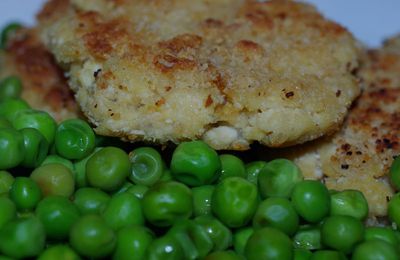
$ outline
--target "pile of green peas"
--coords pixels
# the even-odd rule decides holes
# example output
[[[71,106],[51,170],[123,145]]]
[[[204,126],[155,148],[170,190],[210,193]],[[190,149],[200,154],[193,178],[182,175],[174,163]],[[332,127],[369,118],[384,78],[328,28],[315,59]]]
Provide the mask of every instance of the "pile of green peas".
[[[96,136],[89,124],[80,119],[71,119],[58,123],[46,112],[33,109],[21,98],[22,83],[15,75],[0,81],[0,260],[35,258],[40,260],[57,259],[139,259],[183,259],[228,260],[245,259],[254,260],[271,259],[284,260],[327,259],[384,260],[400,259],[400,232],[396,229],[400,224],[400,192],[389,201],[388,217],[393,226],[365,226],[368,215],[368,204],[363,194],[355,190],[333,191],[317,180],[304,180],[300,169],[292,162],[285,159],[245,162],[233,154],[217,152],[201,141],[183,142],[174,149],[171,156],[166,156],[162,151],[150,146],[137,147],[122,145],[112,140]],[[400,159],[396,158],[390,170],[391,181],[396,189],[400,189]]]

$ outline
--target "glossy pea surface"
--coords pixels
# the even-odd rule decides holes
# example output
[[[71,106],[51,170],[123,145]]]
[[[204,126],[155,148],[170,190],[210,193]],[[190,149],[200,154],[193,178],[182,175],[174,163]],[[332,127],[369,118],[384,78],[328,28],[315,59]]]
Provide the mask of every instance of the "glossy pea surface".
[[[109,194],[99,189],[91,187],[79,188],[75,193],[73,203],[77,206],[81,214],[99,214],[103,212],[108,203],[111,198]]]
[[[105,147],[92,155],[88,160],[86,164],[86,177],[88,182],[91,186],[96,187],[108,192],[117,190],[122,186],[126,179],[129,175],[131,167],[131,164],[127,153],[121,149],[116,147]]]
[[[24,138],[22,134],[16,130],[11,128],[1,128],[0,131],[0,170],[5,170],[10,169],[17,166],[24,160],[26,151],[24,145]]]
[[[4,227],[0,229],[0,251],[6,255],[16,259],[34,257],[40,254],[44,248],[45,244],[45,233],[44,228],[41,222],[35,217],[29,217],[27,218],[15,219],[7,223]]]
[[[131,169],[131,173],[129,177],[132,182],[137,184],[142,185],[150,186],[156,183],[161,177],[164,171],[164,163],[159,152],[155,149],[151,147],[141,147],[133,150],[129,155],[129,159],[132,165]]]
[[[140,200],[130,193],[122,193],[112,196],[101,215],[108,225],[115,230],[121,229],[131,225],[144,225],[144,218],[141,205]]]
[[[36,182],[40,187],[42,191],[44,196],[57,195],[66,197],[70,197],[74,193],[75,185],[73,174],[68,168],[61,164],[57,163],[49,163],[51,164],[46,164],[37,168],[31,173],[30,178]]]
[[[55,120],[46,112],[32,109],[26,109],[16,113],[14,119],[13,117],[12,123],[15,129],[31,128],[35,128],[44,136],[49,144],[52,144],[54,140],[57,124]]]
[[[329,192],[325,185],[320,182],[316,180],[305,180],[297,183],[294,187],[291,196],[291,200],[296,210],[301,217],[309,222],[314,223],[320,221],[329,214],[330,206],[331,201]]]
[[[23,136],[25,152],[24,158],[21,163],[22,166],[32,168],[38,167],[45,159],[48,153],[49,149],[49,144],[45,137],[35,128],[24,128],[19,131]]]
[[[154,225],[162,227],[171,226],[175,221],[179,221],[182,219],[187,219],[191,216],[193,209],[192,192],[187,186],[181,183],[173,181],[168,182],[162,182],[153,186],[147,191],[142,200],[143,213],[147,221],[148,221]]]
[[[70,200],[65,197],[59,196],[48,196],[39,202],[35,210],[35,213],[39,220],[43,223],[46,233],[47,237],[51,239],[63,239],[68,238],[69,233],[72,226],[78,219],[80,217],[80,213],[77,207]]]
[[[101,217],[97,215],[90,214],[81,217],[75,223],[72,227],[69,236],[69,241],[73,249],[83,256],[95,258],[103,258],[111,255],[115,247],[117,242],[117,238],[115,232],[106,223]]]
[[[296,166],[293,162],[286,159],[274,159],[276,160],[269,161],[260,171],[258,175],[258,184],[260,192],[262,198],[271,197],[282,197],[289,198],[295,185],[303,179],[300,169]]]
[[[18,210],[30,210],[34,209],[41,199],[42,197],[42,192],[39,186],[35,181],[30,178],[26,177],[17,177],[13,183],[10,190],[9,195],[10,198],[15,204]]]
[[[146,227],[139,225],[134,225],[119,230],[117,233],[117,242],[115,250],[113,254],[113,260],[140,260],[145,259],[146,250],[155,238],[155,235]]]
[[[251,260],[269,259],[274,260],[291,260],[293,257],[293,248],[292,243],[289,237],[285,234],[277,229],[269,227],[265,227],[255,231],[249,238],[246,245],[245,250],[245,255],[246,259]]]
[[[212,213],[220,219],[223,223],[229,227],[234,228],[242,227],[243,226],[250,222],[257,208],[259,198],[258,197],[258,193],[256,185],[255,185],[243,178],[237,177],[227,177],[220,182],[216,187],[212,195],[211,204]]]
[[[198,186],[206,184],[210,184],[218,178],[218,174],[221,168],[221,162],[217,152],[202,141],[193,141],[189,142],[184,142],[180,143],[173,153],[170,168],[174,178],[190,186]]]
[[[68,159],[82,159],[87,156],[92,152],[95,147],[95,135],[92,129],[88,123],[80,119],[70,119],[64,121],[59,124],[55,133],[55,146],[57,153],[64,157]]]

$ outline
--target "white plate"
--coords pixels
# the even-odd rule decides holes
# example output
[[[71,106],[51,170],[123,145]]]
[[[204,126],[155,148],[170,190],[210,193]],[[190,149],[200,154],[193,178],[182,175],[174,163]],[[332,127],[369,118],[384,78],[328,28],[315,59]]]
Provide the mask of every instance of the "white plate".
[[[400,0],[304,0],[316,5],[327,17],[338,22],[348,28],[359,39],[367,45],[373,47],[379,46],[382,40],[395,34],[400,33]],[[34,22],[34,16],[42,4],[46,0],[0,0],[0,27],[11,21],[19,21],[31,26]]]

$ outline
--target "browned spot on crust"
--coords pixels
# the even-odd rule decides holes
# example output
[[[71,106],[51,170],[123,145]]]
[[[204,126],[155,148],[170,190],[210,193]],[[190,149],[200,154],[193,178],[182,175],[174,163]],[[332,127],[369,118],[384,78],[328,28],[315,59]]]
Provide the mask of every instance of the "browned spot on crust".
[[[262,46],[261,46],[255,42],[248,40],[241,40],[235,45],[242,50],[247,51],[258,51],[263,49]]]
[[[184,34],[175,37],[167,41],[160,42],[159,45],[161,48],[165,48],[175,53],[178,53],[183,50],[189,48],[197,48],[201,46],[202,42],[202,37],[198,36],[199,35],[188,34]]]
[[[225,24],[220,20],[215,19],[209,18],[205,20],[203,24],[205,24],[203,25],[209,28],[218,28],[223,26]]]
[[[37,38],[34,31],[23,30],[9,44],[7,51],[14,64],[18,74],[22,79],[24,86],[24,97],[30,102],[35,102],[31,105],[35,107],[40,107],[45,105],[49,105],[53,112],[58,113],[63,109],[67,109],[71,112],[77,112],[78,110],[72,92],[69,88],[61,70],[57,65],[53,57],[44,47]]]
[[[123,24],[127,22],[123,19],[112,20],[108,22],[102,22],[98,21],[98,14],[94,12],[87,12],[80,14],[79,19],[87,25],[91,29],[88,33],[84,33],[82,37],[89,52],[95,57],[102,60],[107,58],[114,50],[114,46],[116,42],[121,42],[123,39],[128,38],[128,34],[124,25]]]
[[[51,0],[46,3],[37,15],[37,18],[40,20],[48,20],[52,19],[52,17],[60,13],[61,13],[68,8],[69,4],[69,0]]]
[[[157,100],[155,104],[155,105],[159,107],[165,104],[165,100],[166,99],[162,98],[158,100]]]
[[[165,73],[173,71],[177,69],[182,70],[189,70],[195,68],[197,64],[196,63],[195,61],[185,58],[180,58],[170,55],[166,54],[162,54],[154,57],[153,62],[154,66],[160,70],[161,72]]]
[[[272,29],[274,25],[274,22],[271,16],[261,10],[255,10],[246,14],[246,18],[251,21],[254,25],[269,28],[267,29]]]
[[[208,95],[208,96],[205,102],[205,107],[208,107],[213,104],[213,100],[211,96],[212,95]]]

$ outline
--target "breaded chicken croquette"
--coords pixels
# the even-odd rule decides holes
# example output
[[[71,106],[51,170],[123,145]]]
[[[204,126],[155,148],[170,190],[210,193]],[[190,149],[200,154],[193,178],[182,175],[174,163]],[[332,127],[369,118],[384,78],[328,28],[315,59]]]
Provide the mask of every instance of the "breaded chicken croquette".
[[[100,135],[118,136],[126,140],[142,140],[163,143],[170,141],[177,143],[184,140],[203,139],[215,149],[246,150],[254,140],[271,147],[282,147],[311,140],[338,129],[351,103],[359,93],[358,83],[352,72],[357,68],[359,51],[357,43],[349,32],[341,26],[325,19],[310,5],[289,1],[201,0],[197,1],[181,0],[164,1],[132,0],[70,0],[53,0],[48,3],[38,17],[43,41],[69,75],[69,82],[84,113],[95,127],[95,131]]]
[[[22,98],[28,102],[33,108],[43,110],[48,112],[58,121],[76,117],[81,114],[73,96],[73,92],[69,88],[62,71],[55,62],[52,56],[40,42],[34,29],[22,29],[11,39],[7,46],[7,50],[0,54],[0,61],[1,65],[0,78],[12,75],[19,76],[23,83],[23,87]]]
[[[351,189],[357,189],[363,192],[369,203],[371,217],[387,215],[387,202],[394,193],[388,179],[388,172],[394,157],[400,154],[400,44],[394,44],[400,41],[400,36],[387,41],[382,49],[367,51],[358,73],[363,82],[363,92],[352,107],[341,131],[332,136],[284,151],[280,156],[288,157],[294,160],[300,167],[307,178],[322,178],[329,188],[338,190]]]

